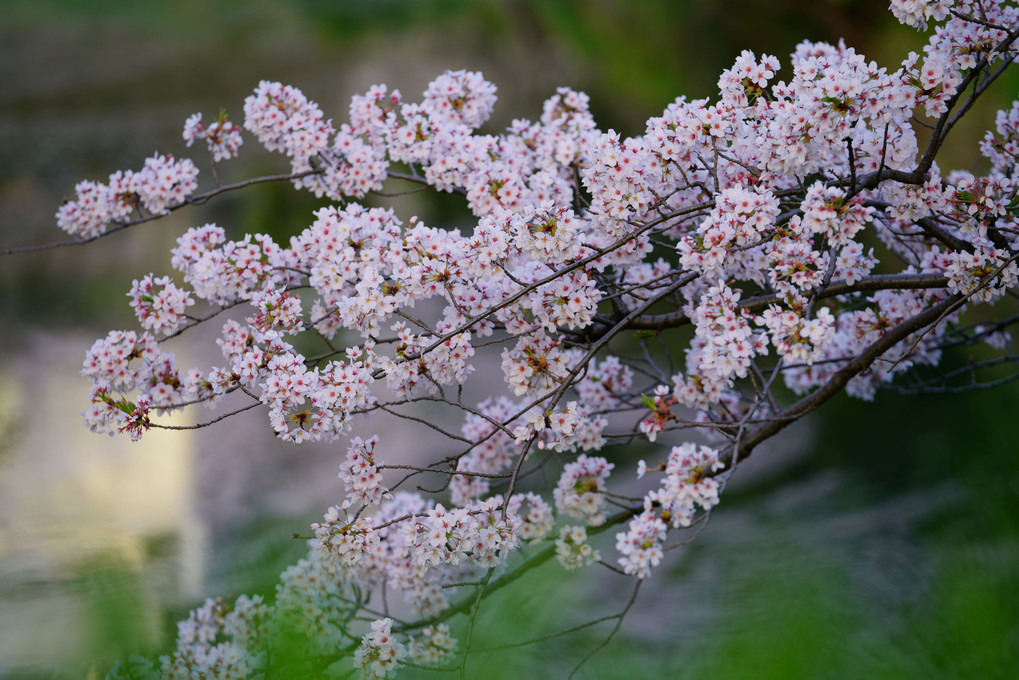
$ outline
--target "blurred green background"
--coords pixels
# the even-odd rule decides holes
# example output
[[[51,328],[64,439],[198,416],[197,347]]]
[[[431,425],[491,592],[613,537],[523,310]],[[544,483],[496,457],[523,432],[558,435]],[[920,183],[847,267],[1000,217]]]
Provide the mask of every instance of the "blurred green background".
[[[382,81],[413,99],[445,68],[481,70],[500,90],[491,132],[519,117],[537,119],[542,101],[562,84],[589,93],[598,124],[631,136],[678,95],[711,96],[718,75],[745,48],[786,58],[798,41],[839,39],[890,68],[924,43],[914,32],[894,24],[881,1],[647,0],[350,0],[120,2],[113,0],[4,0],[0,16],[0,247],[62,240],[52,215],[80,178],[104,179],[114,169],[137,168],[154,151],[186,155],[180,133],[185,117],[198,110],[210,118],[222,107],[240,121],[242,100],[262,78],[293,83],[342,123],[350,95]],[[840,398],[757,453],[724,496],[707,529],[648,582],[620,632],[578,677],[858,678],[1013,678],[1019,657],[1019,391],[1014,385],[986,393],[916,397],[882,394],[871,404]],[[74,376],[90,340],[112,327],[134,327],[124,296],[132,278],[169,268],[167,249],[187,227],[215,220],[236,236],[261,230],[284,240],[308,224],[311,210],[324,203],[279,186],[266,186],[88,246],[3,258],[0,271],[0,531],[0,678],[99,678],[113,661],[130,653],[156,654],[172,646],[176,622],[207,595],[271,592],[278,573],[304,552],[292,538],[338,497],[338,447],[310,447],[310,453],[277,446],[256,417],[257,434],[218,429],[129,445],[85,433],[78,423],[86,386]],[[630,581],[592,570],[586,579],[572,579],[550,564],[483,605],[477,649],[515,643],[620,610],[630,595]],[[526,647],[477,653],[469,677],[565,677],[612,625]],[[969,116],[943,166],[981,167],[974,140],[993,123],[991,104]],[[418,213],[428,224],[458,224],[466,215],[456,200],[418,196],[398,205],[403,219]],[[282,159],[256,150],[249,137],[238,160],[220,169],[226,180],[286,169]],[[999,106],[1019,90],[1014,74],[1000,89]],[[608,534],[599,547],[609,557],[615,549]],[[197,343],[183,353],[205,362]]]

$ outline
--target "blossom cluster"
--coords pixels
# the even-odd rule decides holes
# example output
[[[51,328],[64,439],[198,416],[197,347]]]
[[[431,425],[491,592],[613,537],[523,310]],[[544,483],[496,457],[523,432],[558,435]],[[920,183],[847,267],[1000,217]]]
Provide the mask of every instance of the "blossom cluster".
[[[412,639],[407,644],[408,657],[420,665],[435,666],[451,655],[456,649],[456,640],[452,639],[450,628],[445,624],[429,625],[421,631],[420,637]]]
[[[596,561],[600,560],[600,553],[592,548],[588,542],[586,528],[582,526],[563,526],[555,543],[557,559],[564,569],[572,571]]]
[[[243,143],[240,129],[227,119],[225,112],[221,112],[219,118],[214,122],[208,125],[203,124],[201,112],[194,114],[187,119],[184,126],[183,137],[188,147],[198,140],[204,139],[215,162],[238,156],[239,148]]]
[[[371,632],[364,635],[361,645],[354,654],[354,665],[362,670],[362,677],[368,680],[381,679],[391,677],[398,662],[404,658],[407,653],[406,646],[395,639],[391,632],[392,620],[388,618],[375,620],[371,625]]]
[[[151,275],[146,275],[141,281],[135,280],[129,293],[131,304],[142,327],[155,333],[174,333],[184,321],[185,308],[194,304],[194,300],[188,291],[179,288],[167,276],[155,278]]]
[[[358,437],[354,437],[350,442],[346,457],[340,469],[339,476],[347,490],[347,502],[359,504],[363,506],[374,505],[378,503],[387,495],[387,491],[381,484],[381,475],[375,455],[375,448],[380,438],[376,435],[365,441]]]
[[[716,450],[687,442],[672,449],[666,462],[654,469],[665,473],[661,486],[648,492],[644,498],[643,512],[630,521],[628,530],[616,534],[616,545],[621,555],[619,563],[627,574],[632,574],[645,579],[664,557],[664,542],[668,528],[687,527],[691,525],[697,506],[708,512],[718,503],[721,485],[712,475],[725,466]],[[644,476],[648,471],[646,464],[641,460],[637,474]]]
[[[606,480],[614,466],[602,457],[590,457],[582,454],[574,461],[566,465],[554,491],[555,506],[560,512],[570,517],[583,520],[594,526],[602,524],[606,519],[603,510],[605,500]]]
[[[57,213],[57,225],[71,235],[84,239],[95,238],[105,232],[111,223],[126,223],[139,208],[151,215],[160,215],[179,205],[197,189],[198,168],[188,159],[175,160],[173,156],[156,154],[146,160],[140,171],[119,171],[111,175],[107,184],[85,180],[75,186],[76,198],[63,203]]]

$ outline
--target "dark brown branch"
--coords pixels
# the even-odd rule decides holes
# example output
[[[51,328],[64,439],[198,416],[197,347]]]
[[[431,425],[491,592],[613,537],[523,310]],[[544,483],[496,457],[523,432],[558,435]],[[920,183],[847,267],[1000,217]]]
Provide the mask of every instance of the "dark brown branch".
[[[840,392],[850,380],[868,368],[885,352],[914,332],[921,330],[934,323],[960,305],[965,300],[965,296],[955,294],[890,330],[835,374],[829,381],[741,440],[735,448],[721,457],[726,469],[730,467],[735,455],[741,462],[750,456],[757,445],[770,438],[789,425],[814,410]]]

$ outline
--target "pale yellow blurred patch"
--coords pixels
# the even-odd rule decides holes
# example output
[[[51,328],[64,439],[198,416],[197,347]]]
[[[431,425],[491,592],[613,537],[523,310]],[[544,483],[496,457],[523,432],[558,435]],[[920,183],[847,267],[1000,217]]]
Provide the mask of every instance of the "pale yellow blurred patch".
[[[190,431],[150,431],[140,442],[94,434],[85,429],[79,413],[84,407],[88,382],[78,374],[84,353],[92,340],[85,336],[37,333],[19,357],[12,357],[0,370],[0,632],[0,668],[55,669],[88,658],[90,616],[76,580],[91,570],[110,568],[138,576],[142,598],[152,599],[153,615],[166,601],[189,600],[198,595],[204,566],[205,531],[195,511],[193,485],[194,439]],[[180,425],[188,421],[164,416],[158,421]]]

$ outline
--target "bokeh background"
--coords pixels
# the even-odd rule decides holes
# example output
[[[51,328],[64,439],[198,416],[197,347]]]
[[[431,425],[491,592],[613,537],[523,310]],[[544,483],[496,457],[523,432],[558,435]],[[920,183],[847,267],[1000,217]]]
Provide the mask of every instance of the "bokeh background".
[[[800,40],[839,40],[892,68],[923,39],[893,22],[881,0],[352,0],[123,2],[115,0],[3,0],[0,14],[0,248],[64,240],[52,216],[77,181],[139,166],[153,152],[188,154],[180,135],[185,117],[200,110],[208,120],[223,107],[239,122],[243,99],[262,78],[294,84],[336,121],[344,120],[350,96],[382,81],[412,100],[444,69],[480,70],[499,87],[500,101],[487,131],[499,131],[515,117],[537,119],[542,101],[561,85],[588,92],[599,125],[632,136],[677,96],[711,97],[718,74],[745,48],[786,58]],[[645,677],[794,678],[1013,678],[1019,654],[1019,389],[1010,384],[993,392],[907,397],[883,393],[871,404],[840,398],[757,454],[736,478],[706,530],[656,574],[616,638],[579,675],[590,678]],[[110,328],[134,328],[125,295],[133,278],[169,270],[168,248],[186,228],[214,220],[235,236],[264,231],[283,241],[309,224],[319,201],[281,186],[262,186],[92,244],[0,258],[0,678],[100,678],[115,660],[134,653],[154,655],[172,648],[176,621],[210,594],[272,593],[276,576],[306,550],[291,534],[301,532],[343,493],[335,474],[344,445],[288,447],[275,441],[260,413],[203,431],[148,435],[140,444],[91,435],[80,424],[87,384],[78,374],[85,349]],[[619,610],[629,595],[629,583],[611,574],[568,579],[551,565],[492,599],[482,610],[478,649],[521,640]],[[608,631],[596,628],[525,648],[479,653],[470,666],[471,677],[563,677]],[[957,132],[943,166],[983,167],[974,142],[993,122],[994,104],[978,109]],[[403,219],[418,213],[428,224],[458,226],[467,218],[463,206],[448,196],[416,195],[397,204]],[[258,151],[249,137],[240,158],[219,169],[225,181],[286,170],[284,159]],[[442,446],[410,430],[387,433],[394,456],[425,456]],[[176,346],[179,365],[214,363],[212,329]],[[1019,92],[1015,75],[999,87],[998,108]],[[612,555],[612,537],[604,535],[603,553]]]

